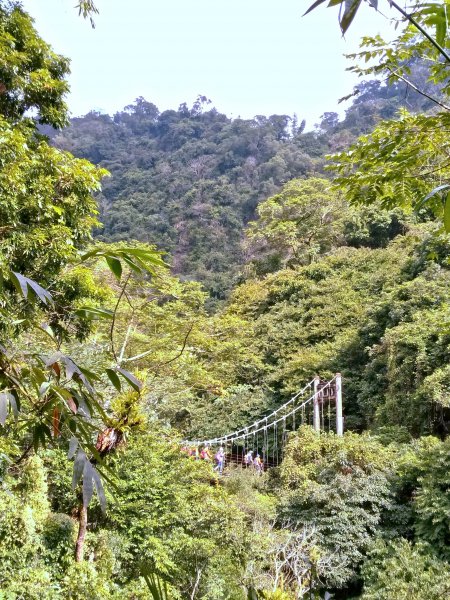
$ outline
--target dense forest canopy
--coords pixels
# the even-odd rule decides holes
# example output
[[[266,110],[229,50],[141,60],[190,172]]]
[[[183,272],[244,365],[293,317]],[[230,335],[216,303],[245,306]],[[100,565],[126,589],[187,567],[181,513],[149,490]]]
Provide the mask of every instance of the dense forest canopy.
[[[66,104],[68,62],[40,38],[29,15],[17,3],[0,0],[0,501],[0,599],[297,600],[301,599],[440,600],[450,593],[450,447],[449,214],[446,87],[447,14],[442,3],[418,5],[391,48],[379,39],[364,39],[362,52],[370,54],[361,76],[390,72],[390,85],[371,80],[360,84],[342,122],[334,112],[325,113],[313,132],[295,116],[275,115],[247,120],[221,115],[201,96],[190,106],[162,111],[142,97],[113,117],[93,112],[69,122]],[[275,412],[316,374],[327,381],[338,371],[343,374],[345,433],[311,427],[305,419],[264,434],[267,448],[276,449],[277,462],[268,461],[257,438],[221,448],[189,443],[243,429]],[[361,2],[345,3],[340,22],[347,29]],[[90,0],[79,3],[80,14],[97,18],[95,5]]]
[[[112,176],[103,182],[102,194],[98,196],[102,226],[94,235],[105,241],[138,240],[153,244],[169,255],[173,271],[181,276],[200,281],[213,299],[224,299],[237,280],[245,257],[242,246],[245,226],[254,218],[257,205],[281,189],[292,178],[316,176],[324,173],[324,155],[341,150],[363,133],[369,132],[381,119],[393,117],[402,105],[416,112],[428,108],[431,102],[401,82],[392,86],[383,85],[377,80],[358,85],[357,94],[343,121],[334,112],[326,113],[314,130],[305,131],[305,122],[295,115],[257,116],[253,119],[230,118],[218,112],[206,97],[200,95],[192,106],[183,103],[177,110],[161,110],[142,97],[113,116],[93,112],[72,120],[69,128],[57,133],[47,130],[56,146],[108,169]],[[418,62],[415,74],[417,81],[424,81],[423,68]]]

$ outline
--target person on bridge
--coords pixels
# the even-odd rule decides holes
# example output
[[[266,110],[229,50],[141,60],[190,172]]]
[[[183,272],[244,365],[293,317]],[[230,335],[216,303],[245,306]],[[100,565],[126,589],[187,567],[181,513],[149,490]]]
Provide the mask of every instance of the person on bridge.
[[[201,459],[208,461],[212,460],[211,459],[211,454],[208,446],[206,445],[201,451],[200,455]]]
[[[217,452],[215,456],[216,463],[217,463],[215,468],[214,469],[214,470],[219,472],[219,474],[222,474],[225,461],[225,455],[224,448],[221,446]]]
[[[196,460],[200,459],[199,458],[199,451],[198,446],[194,446],[192,447],[191,447],[189,452],[189,456]]]
[[[264,469],[264,465],[259,453],[257,453],[253,463],[255,469],[258,474],[262,474],[262,473]]]
[[[244,466],[247,468],[253,465],[253,452],[250,450],[245,454],[244,459]]]

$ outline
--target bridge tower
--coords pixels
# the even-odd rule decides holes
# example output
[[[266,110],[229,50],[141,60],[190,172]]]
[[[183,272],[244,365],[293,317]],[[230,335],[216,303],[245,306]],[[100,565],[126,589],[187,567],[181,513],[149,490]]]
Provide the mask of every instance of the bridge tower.
[[[313,426],[315,431],[319,432],[321,429],[321,407],[325,402],[329,403],[334,402],[336,409],[336,433],[339,437],[343,435],[343,414],[342,391],[342,377],[340,373],[337,373],[333,381],[331,382],[322,381],[318,375],[315,376],[314,381],[313,412]]]

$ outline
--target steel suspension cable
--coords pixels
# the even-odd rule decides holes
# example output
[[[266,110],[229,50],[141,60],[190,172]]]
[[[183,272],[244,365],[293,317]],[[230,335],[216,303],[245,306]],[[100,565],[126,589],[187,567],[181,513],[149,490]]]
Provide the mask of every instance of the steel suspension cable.
[[[287,403],[269,415],[257,421],[250,426],[224,436],[208,440],[192,442],[193,441],[185,441],[184,443],[191,445],[199,445],[226,444],[241,439],[245,441],[250,434],[253,434],[253,446],[255,442],[255,434],[271,427],[277,430],[277,425],[289,416],[294,415],[299,411],[301,411],[302,419],[302,425],[304,422],[306,409],[309,408],[314,399],[314,394],[299,405],[292,408],[290,412],[269,423],[269,419],[278,413],[281,408],[285,408],[291,401]],[[335,378],[333,378],[323,386],[322,390],[323,390],[331,386]],[[264,425],[256,429],[252,428],[261,423],[265,423]],[[307,385],[302,389],[308,389]],[[311,415],[307,415],[308,420]]]

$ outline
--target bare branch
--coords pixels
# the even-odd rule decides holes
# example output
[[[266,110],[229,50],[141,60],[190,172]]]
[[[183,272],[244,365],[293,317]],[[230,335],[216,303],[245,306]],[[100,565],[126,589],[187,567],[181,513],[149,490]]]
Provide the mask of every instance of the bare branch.
[[[123,358],[124,354],[129,338],[130,335],[133,328],[133,322],[131,322],[128,327],[127,330],[124,341],[122,345],[118,361],[119,366],[123,361]]]
[[[388,66],[387,67],[388,71],[392,73],[396,77],[401,80],[418,93],[423,96],[430,100],[445,110],[450,111],[450,107],[440,101],[436,98],[428,94],[419,88],[414,84],[402,75]]]
[[[131,271],[130,271],[122,287],[113,312],[113,316],[110,329],[109,335],[111,343],[111,349],[115,360],[118,362],[118,358],[115,350],[114,339],[114,331],[118,309],[123,296],[124,296],[126,288],[128,284],[131,277]]]

